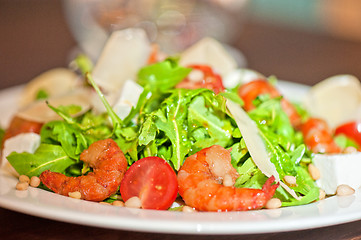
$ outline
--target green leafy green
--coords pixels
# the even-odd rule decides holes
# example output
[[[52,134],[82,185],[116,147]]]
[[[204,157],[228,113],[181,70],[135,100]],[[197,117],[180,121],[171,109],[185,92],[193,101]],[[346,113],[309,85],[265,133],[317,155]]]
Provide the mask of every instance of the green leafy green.
[[[65,170],[70,166],[75,163],[66,153],[61,146],[57,145],[48,144],[42,143],[39,147],[34,154],[28,153],[26,152],[22,153],[18,153],[14,152],[7,156],[9,162],[20,175],[34,176],[38,176],[44,171],[50,169],[56,172],[65,173]]]
[[[0,149],[2,149],[3,139],[5,134],[5,130],[4,129],[0,127]]]
[[[41,89],[37,92],[36,97],[35,99],[37,100],[46,99],[50,96],[49,95],[45,90]]]
[[[74,125],[72,125],[64,121],[51,121],[43,126],[40,133],[41,137],[41,141],[44,143],[53,144],[59,144],[70,158],[75,159],[79,159],[80,153],[86,149],[89,145],[87,137],[82,134],[81,130]]]
[[[227,90],[224,92],[218,93],[222,96],[233,101],[235,103],[239,104],[241,106],[245,105],[244,104],[243,100],[239,97],[238,93],[233,91],[227,91]]]
[[[169,58],[164,61],[147,66],[143,67],[138,73],[138,83],[143,86],[147,85],[150,86],[152,90],[161,91],[163,92],[173,87],[182,80],[190,73],[191,69],[189,68],[185,68],[177,64],[177,59]]]
[[[353,140],[342,134],[338,134],[340,135],[336,135],[334,139],[337,145],[344,149],[347,147],[355,147],[353,148],[359,149],[359,145]]]
[[[92,143],[100,139],[111,138],[115,140],[125,155],[130,165],[141,158],[149,156],[158,156],[168,161],[175,171],[179,170],[186,158],[204,148],[217,144],[230,150],[232,163],[239,174],[235,187],[261,188],[268,178],[258,168],[253,161],[240,131],[226,107],[226,98],[243,106],[243,101],[238,95],[236,88],[217,94],[208,89],[180,89],[174,88],[179,82],[186,78],[191,70],[178,65],[177,59],[169,58],[161,62],[143,67],[137,74],[138,82],[144,89],[140,96],[137,104],[123,120],[118,117],[93,79],[90,73],[93,67],[89,59],[79,55],[75,62],[97,93],[106,109],[106,113],[95,115],[91,110],[77,117],[72,117],[73,113],[79,112],[81,108],[75,105],[54,107],[47,105],[55,112],[64,119],[60,121],[52,121],[45,124],[41,130],[41,145],[34,154],[26,153],[12,153],[8,156],[8,160],[20,174],[25,174],[29,176],[36,176],[46,169],[75,176],[83,174],[90,169],[84,166],[79,160],[80,154]],[[296,176],[297,184],[290,187],[302,198],[298,201],[281,187],[276,190],[275,196],[281,199],[284,206],[290,206],[309,203],[318,199],[319,190],[307,171],[307,164],[311,162],[311,155],[303,143],[302,135],[293,128],[286,114],[281,107],[281,97],[271,99],[269,95],[265,94],[255,99],[254,104],[256,108],[248,113],[258,126],[261,137],[264,141],[271,160],[282,180],[287,175]],[[351,145],[347,140],[340,138],[344,145]],[[307,113],[298,107],[304,117]],[[270,81],[275,82],[276,78],[271,76]],[[111,197],[107,201],[112,201],[116,198]]]
[[[309,203],[318,199],[319,191],[315,183],[311,178],[305,166],[310,161],[306,147],[303,143],[302,135],[294,130],[286,114],[281,107],[281,98],[276,98],[272,99],[268,96],[259,96],[255,102],[256,108],[249,113],[249,116],[257,123],[261,137],[264,141],[265,145],[270,157],[270,161],[274,164],[281,180],[287,175],[296,176],[297,184],[291,187],[301,198],[301,200],[296,200],[280,186],[276,192],[276,197],[280,198],[284,204],[288,206]],[[236,182],[236,187],[242,187],[261,188],[267,178],[264,175],[254,164],[249,155],[243,154],[247,146],[237,145],[232,146],[232,157],[236,159],[233,163],[240,175]]]
[[[151,98],[142,108],[144,113],[138,119],[141,126],[138,142],[139,157],[143,157],[151,153],[166,158],[177,171],[187,156],[204,148],[216,144],[226,147],[232,143],[232,133],[235,127],[232,125],[231,120],[226,113],[225,100],[222,96],[215,95],[214,92],[207,89],[197,89],[193,90],[183,89],[175,89],[167,93],[168,96],[159,104],[156,110]],[[152,98],[157,102],[159,99]],[[152,111],[148,110],[150,107]]]
[[[114,132],[117,136],[118,134],[118,132],[117,132],[121,127],[123,123],[122,122],[122,121],[117,115],[112,108],[99,88],[94,81],[90,73],[88,73],[87,72],[86,77],[97,93],[102,102],[106,109],[108,114],[112,121],[113,125],[113,134]]]
[[[84,76],[86,74],[92,72],[93,68],[93,64],[91,60],[85,55],[84,54],[80,54],[75,58],[74,62],[76,66]]]

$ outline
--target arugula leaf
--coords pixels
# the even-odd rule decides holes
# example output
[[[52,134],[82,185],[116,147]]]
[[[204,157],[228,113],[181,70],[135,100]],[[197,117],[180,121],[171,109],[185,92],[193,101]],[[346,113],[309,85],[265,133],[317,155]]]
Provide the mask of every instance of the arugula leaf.
[[[113,133],[118,136],[119,136],[119,132],[117,132],[121,129],[122,123],[123,125],[122,121],[117,115],[112,108],[99,88],[94,81],[90,73],[86,73],[86,77],[97,93],[102,102],[106,109],[108,114],[112,121],[113,127]]]
[[[218,93],[222,96],[240,105],[241,106],[245,105],[244,104],[244,101],[240,97],[237,92],[231,91],[227,91],[227,90],[224,92]]]
[[[191,147],[190,142],[187,137],[188,136],[187,127],[187,115],[188,111],[187,106],[189,102],[194,96],[194,92],[190,92],[183,89],[178,89],[174,91],[173,90],[173,94],[163,102],[160,109],[154,113],[155,117],[155,124],[157,128],[161,131],[163,131],[172,144],[171,147],[173,153],[170,160],[176,170],[178,170],[183,162],[184,158],[189,151]]]
[[[21,176],[23,174],[30,177],[33,176],[39,176],[42,172],[46,170],[50,170],[56,172],[65,173],[65,170],[70,166],[75,163],[65,152],[61,146],[42,143],[33,155],[27,152],[21,153],[12,152],[7,158],[9,162]]]
[[[46,99],[50,96],[49,95],[45,90],[41,89],[37,92],[36,97],[35,99],[37,100]]]
[[[315,187],[308,191],[305,196],[304,196],[299,200],[293,199],[295,198],[290,198],[289,201],[284,201],[282,202],[282,206],[295,206],[308,204],[317,200],[318,200],[319,196],[319,188]]]
[[[91,60],[85,55],[84,54],[80,54],[75,58],[74,62],[76,66],[80,71],[83,75],[92,71],[93,69],[93,64]]]
[[[248,158],[242,165],[241,167],[237,167],[237,172],[241,174],[240,175],[237,179],[235,183],[235,186],[241,186],[251,179],[252,177],[258,170],[257,166],[255,164],[251,158]]]
[[[359,149],[359,145],[353,140],[342,134],[338,134],[340,135],[336,135],[334,139],[337,145],[344,149],[347,147],[353,147],[357,149]]]
[[[294,130],[286,114],[283,110],[280,103],[282,98],[278,98],[272,99],[266,96],[263,96],[257,99],[257,108],[249,113],[250,117],[256,122],[260,131],[260,134],[264,141],[267,149],[270,155],[270,161],[274,164],[281,179],[285,176],[288,175],[296,176],[297,181],[297,185],[290,187],[303,198],[300,200],[296,200],[287,192],[282,188],[278,188],[275,196],[281,199],[285,206],[304,204],[309,203],[317,199],[319,195],[319,190],[315,183],[311,178],[308,172],[301,164],[308,163],[309,161],[307,150],[302,140],[302,135]],[[262,178],[255,175],[243,186],[249,186],[251,185],[260,187],[261,179]]]
[[[5,134],[5,130],[4,129],[0,127],[0,149],[2,149],[3,139]]]
[[[235,186],[239,188],[250,188],[261,189],[263,185],[266,181],[268,179],[258,168],[252,169],[252,165],[250,162],[246,161],[247,163],[247,168],[244,169],[249,169],[248,172],[250,173],[240,174],[240,178],[242,179],[237,179],[236,182]],[[248,179],[245,178],[249,177],[248,178]]]
[[[61,106],[55,107],[46,102],[49,108],[50,108],[57,114],[61,117],[67,122],[71,124],[74,124],[76,121],[69,115],[77,113],[81,111],[81,106],[75,105]]]
[[[226,110],[222,108],[224,100],[222,97],[216,96],[210,92],[206,91],[200,95],[195,97],[189,105],[188,112],[188,128],[190,132],[190,136],[195,138],[192,149],[192,152],[196,152],[202,149],[210,146],[216,144],[221,146],[226,147],[231,144],[232,138],[233,127],[230,120],[227,116],[225,112]],[[203,134],[199,135],[202,130],[203,130]],[[198,134],[198,138],[197,135],[192,134],[194,133]],[[209,97],[210,94],[213,97]]]
[[[151,154],[161,156],[169,161],[176,171],[182,165],[184,158],[188,155],[198,151],[203,148],[218,144],[225,147],[232,144],[232,133],[235,128],[232,124],[232,121],[226,113],[225,102],[224,98],[207,89],[196,89],[192,90],[186,89],[175,89],[163,94],[165,98],[156,110],[150,111],[147,109],[154,108],[152,101],[143,106],[144,111],[138,120],[139,120],[141,127],[138,143],[143,148],[138,148],[141,157]]]
[[[156,120],[154,115],[152,115],[148,117],[142,125],[141,128],[139,136],[139,145],[146,145],[148,144],[155,139],[157,131],[157,126],[156,128],[155,120]]]
[[[40,133],[42,143],[57,144],[61,145],[63,149],[70,158],[75,159],[79,159],[80,153],[86,149],[90,145],[88,140],[76,126],[68,123],[64,121],[51,121],[43,126]]]
[[[295,132],[286,114],[283,110],[280,103],[281,98],[275,99],[265,98],[254,111],[249,112],[250,117],[256,122],[260,131],[259,132],[265,143],[267,149],[270,154],[270,160],[275,165],[276,169],[279,174],[281,179],[287,175],[296,175],[295,162],[291,160],[291,152],[296,147],[295,138]]]
[[[183,67],[178,64],[177,59],[169,58],[163,61],[143,67],[138,73],[138,83],[143,86],[149,85],[153,91],[159,91],[163,92],[173,87],[182,80],[190,73],[191,69]]]

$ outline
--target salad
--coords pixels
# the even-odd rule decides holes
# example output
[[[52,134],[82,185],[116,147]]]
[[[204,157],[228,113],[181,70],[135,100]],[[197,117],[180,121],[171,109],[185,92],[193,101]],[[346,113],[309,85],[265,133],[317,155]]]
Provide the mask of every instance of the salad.
[[[238,68],[236,62],[224,49],[221,44],[212,39],[204,39],[177,56],[168,56],[149,43],[143,31],[138,29],[128,29],[112,33],[98,60],[94,63],[84,55],[80,55],[70,64],[69,69],[54,69],[42,74],[27,85],[20,101],[21,108],[2,132],[2,167],[19,177],[18,191],[30,185],[70,197],[115,205],[148,209],[179,211],[239,211],[283,207],[307,204],[324,199],[326,196],[352,194],[358,186],[357,179],[344,180],[341,173],[334,173],[332,167],[347,169],[347,176],[354,170],[361,143],[355,112],[360,105],[361,92],[358,80],[346,75],[332,78],[312,88],[307,97],[314,102],[295,103],[283,96],[277,85],[278,80],[275,76],[268,77],[251,70]],[[338,85],[341,78],[343,86],[348,82],[348,107],[342,109],[342,113],[329,117],[329,112],[323,110],[339,98],[324,100],[323,94],[328,95],[333,91],[343,92]]]

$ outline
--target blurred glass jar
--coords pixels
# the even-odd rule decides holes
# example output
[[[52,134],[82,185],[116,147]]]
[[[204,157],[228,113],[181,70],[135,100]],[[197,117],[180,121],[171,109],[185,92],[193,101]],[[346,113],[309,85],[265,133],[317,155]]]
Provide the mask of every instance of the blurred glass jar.
[[[244,17],[244,9],[247,0],[64,0],[65,13],[72,32],[81,49],[92,58],[96,59],[100,52],[107,38],[112,31],[132,27],[137,27],[142,28],[146,31],[151,42],[158,43],[162,51],[171,54],[181,51],[191,45],[205,36],[212,37],[224,43],[231,43],[235,41],[241,31],[242,21]]]

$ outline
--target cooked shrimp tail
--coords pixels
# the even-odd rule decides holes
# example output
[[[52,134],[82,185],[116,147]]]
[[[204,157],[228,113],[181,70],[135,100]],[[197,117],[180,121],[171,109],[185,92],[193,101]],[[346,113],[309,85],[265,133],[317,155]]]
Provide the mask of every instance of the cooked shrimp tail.
[[[264,185],[263,184],[262,190],[265,194],[268,199],[272,198],[275,192],[279,185],[278,183],[276,184],[272,184],[275,182],[275,178],[274,176],[270,176],[272,177],[268,178]]]
[[[40,178],[43,184],[56,193],[67,196],[73,192],[80,192],[81,196],[81,199],[92,201],[101,201],[116,193],[127,168],[127,160],[117,144],[111,139],[107,139],[105,140],[101,140],[91,144],[89,148],[81,153],[80,160],[88,164],[93,168],[93,172],[90,172],[89,174],[77,177],[68,177],[63,174],[49,171],[49,170],[43,172],[40,176]]]
[[[204,149],[186,159],[178,174],[179,193],[187,205],[201,211],[234,211],[259,209],[265,206],[268,200],[272,198],[279,184],[273,184],[275,177],[270,177],[261,189],[241,188],[237,188],[233,186],[238,176],[236,169],[232,166],[230,152],[219,145],[215,145]]]

